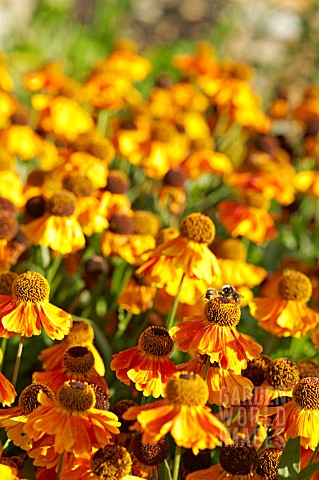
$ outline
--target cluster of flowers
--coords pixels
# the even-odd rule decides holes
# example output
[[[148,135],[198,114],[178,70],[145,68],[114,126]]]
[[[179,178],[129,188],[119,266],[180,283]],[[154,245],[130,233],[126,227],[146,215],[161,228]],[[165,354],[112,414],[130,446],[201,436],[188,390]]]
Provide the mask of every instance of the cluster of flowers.
[[[267,253],[267,244],[281,235],[281,231],[307,196],[319,197],[318,176],[319,89],[311,86],[293,109],[282,91],[264,114],[249,83],[252,73],[250,66],[218,60],[211,46],[201,43],[194,55],[179,55],[172,60],[182,79],[175,80],[163,75],[144,97],[134,84],[146,80],[152,65],[128,42],[120,42],[114,52],[95,66],[82,84],[64,75],[54,62],[24,76],[32,107],[21,105],[12,93],[13,84],[4,64],[0,65],[0,327],[2,355],[19,343],[12,383],[0,373],[0,403],[0,424],[7,436],[0,459],[1,478],[14,480],[21,477],[22,462],[32,464],[37,480],[168,478],[175,480],[241,479],[276,480],[281,454],[288,439],[300,437],[302,467],[315,460],[319,438],[319,366],[312,358],[295,363],[289,357],[271,358],[262,354],[262,346],[238,329],[243,306],[264,331],[278,337],[311,337],[314,345],[319,348],[319,313],[306,305],[308,301],[317,309],[318,267],[289,257],[271,272],[247,260],[249,251]],[[24,339],[30,339],[29,348],[38,337],[54,344],[42,349],[30,385],[19,389],[19,369]],[[112,347],[113,358],[107,366],[94,345],[94,328],[102,328]],[[77,278],[81,275],[81,289],[60,297],[65,276]],[[299,134],[298,149],[286,136],[273,133],[286,124]],[[107,297],[107,313],[96,316],[98,295]],[[114,402],[121,383],[127,386],[126,397]],[[105,383],[106,366],[116,374],[115,382]],[[220,463],[210,466],[217,451]],[[175,457],[170,453],[175,443]],[[315,215],[309,224],[316,225]]]

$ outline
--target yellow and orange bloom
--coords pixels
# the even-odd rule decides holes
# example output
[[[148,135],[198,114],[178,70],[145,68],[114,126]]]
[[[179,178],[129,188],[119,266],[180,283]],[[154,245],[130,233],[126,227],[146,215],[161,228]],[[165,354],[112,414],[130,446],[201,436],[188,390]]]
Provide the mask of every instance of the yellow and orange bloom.
[[[250,264],[246,262],[247,256],[246,248],[243,242],[238,239],[230,238],[228,239],[222,240],[211,247],[217,258],[221,270],[222,284],[227,284],[234,285],[236,288],[244,286],[252,288],[253,287],[260,284],[267,276],[267,271],[261,267],[256,265]]]
[[[84,480],[100,480],[102,474],[104,477],[104,472],[107,472],[107,477],[111,471],[112,476],[118,480],[142,480],[143,477],[139,477],[130,474],[132,463],[131,455],[124,447],[117,445],[108,445],[91,453],[83,453],[79,455],[71,455],[69,459],[63,464],[60,476],[61,480],[77,480],[80,478]]]
[[[23,192],[23,184],[22,180],[20,176],[15,170],[15,161],[12,156],[8,153],[6,149],[0,146],[0,196],[9,200],[17,207],[22,207],[24,203]]]
[[[281,407],[273,422],[274,436],[281,435],[286,439],[300,437],[300,445],[307,449],[315,450],[319,442],[319,432],[316,426],[319,420],[319,379],[315,377],[307,377],[300,380],[293,390],[292,400]]]
[[[0,426],[5,429],[8,437],[16,446],[18,446],[27,451],[31,449],[33,444],[32,440],[23,431],[23,427],[32,411],[38,407],[39,403],[37,397],[39,392],[42,391],[46,395],[53,400],[55,397],[51,389],[45,385],[41,384],[31,384],[22,391],[19,397],[18,406],[0,410]]]
[[[89,348],[85,346],[72,346],[65,351],[62,362],[62,368],[51,369],[44,372],[34,372],[32,376],[33,381],[48,385],[56,395],[66,380],[71,380],[83,382],[88,382],[96,385],[103,389],[107,394],[108,390],[108,387],[103,377],[97,373],[94,367],[94,362],[95,360],[93,354]]]
[[[195,454],[206,448],[213,449],[222,442],[227,445],[233,443],[226,428],[211,412],[210,408],[205,405],[208,399],[208,388],[204,380],[198,375],[185,372],[177,372],[171,378],[166,385],[165,399],[139,407],[131,407],[122,417],[127,420],[137,420],[131,429],[135,428],[142,431],[142,443],[155,444],[170,431],[177,445],[187,448],[191,448]]]
[[[126,285],[121,294],[118,300],[118,305],[125,310],[136,315],[146,311],[152,308],[157,291],[156,287],[150,285],[145,282],[142,275],[134,275],[129,281]]]
[[[12,287],[12,295],[0,295],[0,318],[2,326],[8,331],[16,333],[24,337],[30,337],[34,335],[41,335],[41,323],[45,331],[50,338],[60,340],[69,333],[70,328],[72,324],[72,316],[49,302],[50,287],[46,279],[36,272],[25,272],[17,277],[14,281]]]
[[[100,376],[105,376],[105,367],[102,358],[93,343],[94,337],[94,329],[88,322],[82,321],[74,321],[68,334],[57,344],[42,350],[38,358],[43,362],[42,366],[44,370],[51,370],[61,368],[64,354],[71,347],[76,345],[81,346],[88,347],[94,357],[94,367]]]
[[[292,336],[298,338],[304,335],[315,328],[319,323],[319,314],[310,308],[306,306],[312,295],[312,286],[308,277],[301,272],[289,271],[283,274],[278,284],[277,290],[272,297],[258,298],[254,298],[249,305],[251,315],[258,320],[260,326],[269,332],[280,337],[285,337]]]
[[[239,306],[233,299],[216,294],[205,305],[203,315],[197,315],[191,318],[186,318],[170,330],[171,335],[173,340],[177,341],[177,346],[179,350],[187,352],[192,351],[209,355],[211,363],[217,362],[221,368],[233,370],[235,374],[240,374],[241,370],[246,368],[247,361],[258,357],[262,350],[261,346],[245,339],[236,329],[236,325],[240,322],[241,312]]]
[[[213,253],[209,250],[208,245],[213,241],[215,234],[215,228],[214,224],[210,218],[200,213],[194,213],[185,217],[180,224],[178,236],[161,244],[150,254],[150,258],[138,269],[138,273],[143,273],[147,280],[159,287],[170,284],[177,291],[183,276],[196,280],[201,280],[208,285],[212,285],[218,281],[220,277],[220,270],[217,259]]]
[[[29,437],[36,441],[39,440],[46,434],[54,436],[55,447],[56,453],[63,453],[64,451],[78,453],[89,452],[94,448],[99,448],[109,444],[113,435],[119,433],[118,427],[120,424],[117,420],[117,416],[110,412],[94,408],[96,397],[93,388],[86,383],[72,381],[68,381],[60,388],[56,401],[51,400],[40,392],[38,398],[40,406],[30,414],[23,430]]]
[[[107,219],[118,213],[123,214],[130,214],[132,210],[131,209],[131,204],[126,194],[130,187],[130,181],[126,174],[119,170],[111,170],[108,175],[107,184],[104,191],[102,192],[100,200],[100,207],[104,214]]]
[[[17,394],[14,387],[13,386],[9,380],[0,371],[0,403],[4,406],[10,406],[14,401]],[[3,359],[3,353],[1,349],[0,350],[0,364],[2,363]]]
[[[214,362],[208,366],[206,382],[209,390],[209,396],[208,401],[210,404],[214,404],[225,407],[239,405],[243,402],[252,398],[253,394],[254,385],[249,379],[242,376],[234,374],[231,370],[227,370],[219,367],[218,363]],[[207,356],[203,356],[201,357],[197,357],[187,362],[177,366],[178,370],[188,371],[189,373],[196,372],[204,378],[205,371],[205,367],[207,360]]]
[[[85,237],[82,229],[78,221],[75,216],[76,204],[76,197],[70,192],[66,191],[62,191],[54,194],[46,204],[46,212],[41,216],[35,219],[29,223],[21,226],[21,230],[30,243],[34,245],[40,245],[49,247],[54,251],[63,254],[73,253],[85,247]]]
[[[227,233],[234,237],[242,236],[250,240],[255,243],[264,243],[275,238],[277,234],[274,221],[271,215],[268,211],[269,205],[270,207],[269,201],[259,194],[254,193],[247,196],[244,203],[238,203],[233,201],[227,200],[220,202],[218,209],[221,222],[226,229]]]
[[[1,139],[3,144],[11,156],[19,156],[23,160],[30,160],[36,157],[41,153],[42,147],[42,141],[41,137],[32,130],[30,126],[24,125],[12,125],[2,132]]]
[[[129,349],[113,355],[113,359],[109,367],[116,372],[117,378],[129,386],[132,380],[135,384],[137,390],[142,391],[144,396],[151,395],[156,398],[164,395],[166,385],[170,377],[176,372],[176,368],[169,356],[173,350],[174,344],[167,330],[164,327],[152,326],[146,329],[140,336],[138,346]]]

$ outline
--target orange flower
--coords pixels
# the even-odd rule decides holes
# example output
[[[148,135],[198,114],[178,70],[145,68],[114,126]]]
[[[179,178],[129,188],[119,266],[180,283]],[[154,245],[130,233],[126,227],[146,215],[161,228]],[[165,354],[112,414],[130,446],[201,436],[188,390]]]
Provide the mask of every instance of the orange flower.
[[[246,203],[238,203],[231,201],[221,201],[218,207],[221,222],[224,226],[229,234],[234,237],[242,236],[256,243],[263,243],[276,237],[277,234],[274,222],[269,212],[267,211],[269,207],[269,201],[259,194],[250,194],[246,199]]]
[[[7,406],[11,405],[14,401],[17,394],[13,386],[9,380],[0,372],[0,402],[3,406]],[[2,363],[3,359],[3,353],[1,349],[0,350],[0,364]]]
[[[0,146],[0,197],[6,198],[12,202],[15,206],[20,207],[24,204],[23,191],[23,183],[21,178],[19,174],[15,171],[14,167],[16,162],[10,155],[7,150]]]
[[[229,433],[222,423],[212,414],[210,409],[205,405],[208,399],[208,387],[202,378],[198,375],[179,372],[174,374],[168,382],[166,388],[166,399],[138,407],[132,407],[122,416],[126,420],[138,420],[131,428],[135,428],[143,432],[142,439],[143,443],[155,444],[170,431],[177,445],[187,448],[191,448],[195,454],[206,448],[213,449],[222,442],[226,444],[232,443]]]
[[[192,318],[186,318],[170,330],[171,335],[173,340],[177,341],[177,346],[180,351],[189,351],[194,350],[201,354],[205,354],[209,355],[211,363],[216,361],[223,368],[233,370],[235,374],[240,374],[241,370],[245,368],[248,360],[258,357],[262,349],[262,347],[247,340],[237,331],[235,327],[239,323],[241,314],[238,304],[231,298],[216,293],[205,305],[204,315],[197,315]]]
[[[55,398],[54,394],[50,388],[42,384],[33,384],[26,387],[21,393],[19,397],[19,402],[18,406],[0,410],[0,427],[5,429],[8,437],[15,445],[27,451],[31,449],[33,442],[23,431],[23,427],[32,411],[38,407],[39,405],[37,398],[39,391],[41,391],[51,399]]]
[[[208,367],[206,382],[209,392],[208,402],[211,404],[215,404],[220,406],[229,407],[233,405],[240,405],[241,402],[252,399],[254,385],[249,379],[242,376],[234,374],[231,370],[227,370],[219,367],[217,362],[215,362]],[[190,361],[177,366],[178,370],[182,370],[190,372],[195,372],[204,378],[205,368],[207,360],[206,356],[196,357]]]
[[[104,191],[102,192],[100,200],[100,207],[104,214],[107,219],[111,218],[115,213],[127,214],[131,214],[131,204],[129,200],[126,195],[130,187],[130,181],[126,174],[119,170],[111,170],[108,175],[107,184]]]
[[[315,377],[308,377],[301,380],[294,388],[292,396],[292,400],[281,407],[273,422],[274,436],[283,435],[285,439],[300,437],[300,444],[307,449],[315,450],[319,442],[319,431],[317,427],[319,419],[319,379]]]
[[[30,160],[36,157],[40,154],[42,147],[42,141],[41,137],[34,132],[29,126],[25,125],[11,125],[9,128],[2,132],[2,141],[7,150],[11,155],[20,157],[24,160]]]
[[[75,217],[76,201],[75,196],[70,192],[66,191],[62,191],[53,195],[46,205],[47,209],[45,214],[25,225],[22,225],[21,230],[31,244],[36,245],[41,245],[49,247],[53,250],[62,254],[73,253],[78,250],[84,248],[85,244],[85,239],[83,231],[79,223]]]
[[[131,457],[128,451],[124,447],[117,445],[108,445],[91,453],[83,453],[80,455],[71,455],[69,459],[63,464],[60,476],[60,480],[99,480],[102,478],[101,473],[104,478],[112,478],[111,475],[118,480],[142,480],[142,477],[138,477],[130,474],[132,463]],[[107,472],[106,477],[104,476],[104,472]]]
[[[178,236],[159,245],[151,254],[149,260],[138,269],[138,273],[143,273],[147,279],[159,287],[170,284],[175,286],[176,293],[183,274],[191,279],[203,280],[208,285],[213,284],[220,276],[220,271],[217,260],[207,245],[213,241],[215,234],[215,228],[214,224],[210,218],[200,213],[194,213],[185,217],[181,222]]]
[[[163,327],[152,326],[143,331],[140,337],[138,346],[129,349],[113,355],[113,359],[110,365],[111,369],[116,371],[116,376],[125,384],[130,385],[131,379],[135,384],[137,390],[142,391],[144,396],[151,395],[156,398],[160,396],[164,396],[165,387],[172,374],[176,372],[176,368],[169,356],[173,350],[174,344],[167,330]]]
[[[219,464],[213,466],[206,469],[193,472],[186,477],[186,480],[228,480],[229,478],[233,478],[237,480],[256,480],[260,478],[256,473],[254,473],[258,463],[258,454],[256,448],[249,444],[249,442],[239,441],[232,445],[222,447],[219,457]]]
[[[61,368],[64,354],[68,348],[78,345],[88,347],[94,356],[94,367],[99,375],[104,376],[105,374],[105,369],[103,361],[99,353],[93,344],[94,336],[94,330],[90,324],[84,321],[74,321],[68,334],[63,338],[61,342],[57,344],[42,350],[38,358],[43,362],[43,370],[51,370]]]
[[[35,272],[27,272],[19,275],[14,281],[12,288],[12,296],[6,295],[0,295],[0,319],[4,328],[10,332],[14,332],[24,337],[30,337],[34,335],[40,335],[41,331],[41,322],[48,336],[53,339],[61,340],[69,331],[72,324],[72,317],[61,309],[49,303],[49,298],[50,288],[46,278]]]
[[[42,383],[48,385],[56,395],[58,391],[67,380],[71,380],[83,382],[87,381],[100,387],[107,393],[108,391],[108,387],[103,377],[100,376],[96,371],[94,367],[94,357],[89,347],[84,346],[72,346],[65,351],[62,362],[62,368],[53,369],[43,372],[34,372],[32,376],[33,381]]]
[[[104,256],[115,256],[123,258],[126,262],[135,265],[140,265],[148,256],[148,251],[153,250],[156,242],[155,237],[160,225],[158,217],[150,212],[144,211],[135,211],[132,216],[121,214],[114,214],[109,221],[109,230],[102,236],[101,243],[102,252]]]
[[[93,447],[98,448],[106,445],[110,443],[112,434],[119,434],[118,426],[121,424],[117,421],[117,416],[110,412],[94,408],[96,397],[93,388],[86,383],[70,381],[68,381],[59,389],[57,400],[53,401],[48,398],[40,392],[38,396],[40,406],[31,413],[23,430],[29,437],[36,441],[41,439],[46,434],[55,436],[55,448],[56,452],[61,453],[65,451],[78,453],[91,451]]]
[[[267,331],[280,337],[285,337],[292,336],[298,338],[304,335],[318,325],[319,321],[319,314],[305,305],[312,296],[312,286],[308,277],[302,273],[294,271],[289,271],[283,274],[277,288],[276,296],[261,298],[254,298],[249,305],[251,315],[259,321],[259,325]]]
[[[260,284],[265,278],[267,274],[266,270],[261,267],[246,262],[247,254],[246,248],[243,242],[238,239],[229,238],[218,242],[214,246],[214,243],[211,248],[217,257],[221,271],[222,281],[223,284],[231,284],[237,287],[244,286],[252,288],[253,287]]]
[[[118,305],[125,310],[132,313],[136,315],[149,309],[152,308],[154,300],[156,293],[156,287],[151,286],[144,282],[143,276],[134,275],[129,281],[122,292],[118,300]]]

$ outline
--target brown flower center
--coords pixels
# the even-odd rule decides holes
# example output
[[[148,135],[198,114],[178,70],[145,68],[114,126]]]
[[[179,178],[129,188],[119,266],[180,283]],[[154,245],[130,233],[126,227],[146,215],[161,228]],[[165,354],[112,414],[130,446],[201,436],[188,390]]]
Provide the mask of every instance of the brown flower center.
[[[9,271],[4,273],[0,274],[0,295],[12,295],[12,286],[14,282],[17,278],[18,274],[14,272]]]
[[[48,212],[53,215],[58,216],[72,216],[74,213],[76,205],[76,198],[72,192],[66,191],[60,191],[62,192],[55,193],[47,203],[46,207]]]
[[[191,449],[187,449],[183,454],[183,464],[187,470],[187,471],[191,473],[195,471],[207,469],[211,466],[211,454],[209,449],[200,450],[196,456]]]
[[[142,434],[138,434],[134,439],[132,449],[135,456],[140,462],[148,466],[156,466],[162,463],[167,457],[169,453],[170,449],[170,445],[168,440],[166,437],[162,437],[156,445],[152,445],[147,443],[142,443]]]
[[[18,227],[18,222],[16,217],[15,214],[14,214],[7,210],[8,211],[1,211],[0,214],[0,240],[5,240],[9,241],[13,239],[16,235],[18,231],[19,225]]]
[[[247,363],[247,368],[241,372],[241,375],[251,380],[254,386],[260,386],[263,382],[265,378],[265,373],[266,369],[272,361],[267,355],[261,354],[257,359],[249,360]]]
[[[298,301],[304,303],[308,302],[311,297],[312,293],[312,285],[308,277],[300,272],[292,271],[283,275],[278,285],[278,292],[280,297],[286,300]]]
[[[95,409],[107,411],[109,410],[110,403],[109,402],[109,398],[107,394],[102,388],[95,384],[91,384],[91,386],[94,391],[96,399],[94,407]]]
[[[301,378],[310,377],[319,377],[319,365],[314,361],[310,359],[302,359],[304,360],[300,360],[297,364],[298,367],[300,372]]]
[[[52,390],[47,386],[43,384],[39,383],[35,383],[26,387],[21,393],[19,397],[19,401],[18,402],[23,414],[26,415],[30,414],[32,411],[40,405],[37,398],[40,391],[43,391],[48,398],[55,401],[55,396]]]
[[[112,410],[113,413],[117,415],[119,423],[120,422],[121,422],[121,426],[119,428],[121,433],[129,433],[133,434],[130,428],[135,422],[134,420],[127,420],[123,419],[123,416],[130,407],[137,406],[137,405],[134,401],[130,400],[121,400],[115,404]]]
[[[107,447],[101,448],[95,452],[91,459],[91,468],[95,475],[102,479],[109,480],[119,480],[121,479],[130,472],[132,464],[131,458],[129,453],[124,447],[117,445],[108,445]]]
[[[173,351],[174,343],[168,331],[164,327],[154,326],[150,326],[142,333],[139,339],[139,346],[146,352],[156,357],[161,357],[169,355]]]
[[[71,192],[77,197],[85,197],[92,196],[94,192],[95,188],[91,180],[87,176],[78,174],[78,175],[75,174],[70,176],[65,180],[64,184],[65,188]]]
[[[270,363],[265,372],[265,377],[269,384],[276,388],[280,390],[292,390],[298,382],[300,378],[299,370],[296,364],[291,360],[287,358],[279,358]]]
[[[87,347],[81,346],[73,346],[67,350],[64,354],[63,359],[63,364],[67,371],[71,373],[79,374],[83,375],[87,375],[94,365],[94,357],[91,351]]]
[[[126,174],[124,172],[117,170],[111,170],[108,177],[107,181],[107,185],[106,189],[112,193],[117,194],[124,194],[129,190],[130,186],[130,181]]]
[[[309,410],[319,410],[319,378],[315,377],[307,377],[300,380],[300,381],[296,386],[293,391],[293,399],[302,409]]]
[[[183,372],[174,373],[167,384],[166,391],[167,398],[170,403],[180,406],[184,405],[191,406],[204,406],[208,399],[208,388],[203,378],[196,374],[191,374]]]
[[[46,207],[46,203],[45,199],[41,196],[34,196],[29,199],[26,204],[26,212],[32,217],[37,218],[42,216],[45,212]]]
[[[115,214],[110,218],[109,223],[109,229],[114,233],[130,235],[134,232],[134,223],[133,218],[123,214]]]
[[[58,390],[58,400],[63,407],[71,413],[74,412],[79,412],[87,410],[91,408],[95,405],[96,399],[94,391],[92,387],[85,382],[73,381],[68,381]]]
[[[278,476],[278,467],[280,459],[282,453],[282,449],[275,447],[268,447],[264,449],[259,453],[258,463],[256,473],[260,476],[262,480],[277,480]]]
[[[243,441],[230,446],[225,446],[221,448],[219,460],[220,464],[224,470],[228,473],[232,475],[248,475],[252,473],[256,468],[258,461],[258,454],[256,448]]]
[[[182,168],[178,167],[171,169],[165,174],[165,175],[163,180],[165,184],[170,186],[177,187],[183,187],[186,180],[187,180],[187,176],[185,172]]]
[[[36,272],[29,272],[29,271],[19,275],[14,281],[12,287],[12,292],[19,302],[30,302],[35,304],[48,301],[49,297],[50,289],[49,284],[43,276]]]
[[[181,223],[179,229],[181,234],[189,240],[199,243],[210,244],[214,240],[215,234],[215,226],[212,220],[207,216],[203,214],[199,213],[192,213],[184,218]]]
[[[219,326],[235,326],[239,323],[241,315],[240,307],[238,305],[233,299],[229,297],[225,297],[221,295],[214,295],[205,305],[204,311],[205,317],[209,322],[217,324]]]

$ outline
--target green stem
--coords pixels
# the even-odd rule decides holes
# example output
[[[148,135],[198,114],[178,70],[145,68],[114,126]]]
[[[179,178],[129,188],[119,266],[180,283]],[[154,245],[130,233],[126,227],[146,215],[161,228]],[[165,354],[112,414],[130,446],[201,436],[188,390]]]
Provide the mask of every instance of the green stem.
[[[313,463],[319,450],[319,444],[318,444],[314,451],[313,452],[313,453],[308,464],[309,465]]]
[[[165,458],[164,463],[164,470],[165,480],[172,480],[172,478],[169,466],[167,461]]]
[[[64,456],[64,453],[61,453],[60,455],[58,467],[57,474],[57,480],[60,480],[60,475],[62,468]]]
[[[127,312],[124,318],[119,322],[117,330],[114,336],[114,337],[117,341],[125,332],[134,314],[130,312]]]
[[[7,338],[2,338],[1,345],[2,357],[2,361],[0,367],[0,372],[2,372],[4,361],[5,355],[7,344]]]
[[[206,381],[210,365],[210,358],[208,354],[207,357],[204,373],[203,379]]]
[[[17,353],[14,369],[12,380],[12,384],[14,387],[15,388],[16,386],[18,375],[20,365],[22,354],[24,337],[20,337]]]
[[[173,480],[178,480],[179,469],[181,457],[182,449],[180,446],[176,445],[175,448],[175,452],[173,470]]]
[[[185,275],[185,273],[183,273],[178,290],[176,297],[175,296],[174,302],[168,316],[167,321],[167,325],[166,327],[168,331],[172,326],[173,326],[177,309],[179,300],[179,297],[181,289]]]
[[[142,394],[141,400],[140,404],[141,406],[146,404],[146,397]]]
[[[109,111],[105,109],[101,109],[103,110],[100,110],[98,116],[97,129],[99,133],[102,138],[105,138],[108,126],[109,116]]]

